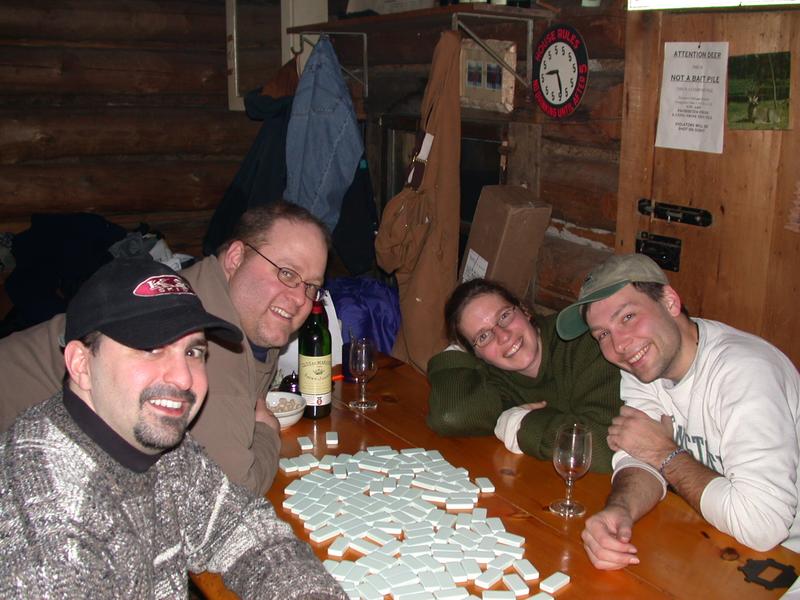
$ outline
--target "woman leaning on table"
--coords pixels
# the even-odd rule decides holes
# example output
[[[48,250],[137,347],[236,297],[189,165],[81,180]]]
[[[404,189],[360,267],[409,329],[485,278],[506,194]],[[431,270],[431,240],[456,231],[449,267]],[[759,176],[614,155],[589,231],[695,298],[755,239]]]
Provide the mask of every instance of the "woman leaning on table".
[[[605,361],[596,342],[587,334],[571,341],[560,340],[555,329],[556,315],[534,319],[521,301],[502,285],[485,279],[475,279],[457,286],[445,305],[445,320],[449,338],[454,343],[428,362],[428,376],[431,386],[427,424],[440,435],[453,436],[497,435],[511,452],[524,453],[546,461],[551,459],[555,433],[559,425],[577,420],[589,426],[593,434],[593,471],[607,472],[611,470],[611,452],[606,441],[607,429],[622,404],[619,397],[620,371]]]

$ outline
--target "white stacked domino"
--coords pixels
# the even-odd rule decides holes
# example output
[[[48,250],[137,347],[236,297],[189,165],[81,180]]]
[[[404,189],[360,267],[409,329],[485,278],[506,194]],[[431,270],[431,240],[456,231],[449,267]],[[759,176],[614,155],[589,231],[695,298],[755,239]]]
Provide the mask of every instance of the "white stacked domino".
[[[341,558],[348,549],[364,556],[353,561],[327,559],[324,564],[351,597],[378,598],[387,593],[404,600],[473,598],[459,583],[471,582],[484,589],[483,598],[515,598],[528,593],[526,582],[538,578],[538,572],[529,561],[522,559],[524,538],[506,531],[501,519],[488,516],[485,508],[475,508],[479,493],[490,493],[495,488],[487,478],[469,479],[469,473],[448,463],[439,452],[415,448],[398,452],[387,446],[374,446],[354,454],[327,455],[318,461],[311,453],[281,460],[280,467],[287,474],[298,473],[303,476],[287,485],[284,507],[303,521],[312,541],[323,544],[333,540],[328,549],[329,556]],[[570,580],[558,572],[543,582],[542,590],[558,590]],[[501,580],[508,590],[488,590]],[[310,440],[298,438],[302,449],[309,450]],[[442,510],[441,505],[448,509],[467,511],[454,514]],[[326,445],[339,440],[326,434]],[[516,573],[503,573],[512,563]]]
[[[559,571],[554,573],[542,581],[541,581],[539,586],[542,591],[552,594],[559,590],[570,582],[570,577],[562,572]]]

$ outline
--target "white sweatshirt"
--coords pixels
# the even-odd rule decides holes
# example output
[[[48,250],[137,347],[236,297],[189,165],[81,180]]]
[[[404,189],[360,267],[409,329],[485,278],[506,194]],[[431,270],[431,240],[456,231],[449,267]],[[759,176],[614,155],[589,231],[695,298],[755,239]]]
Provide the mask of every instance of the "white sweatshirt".
[[[694,318],[699,330],[698,352],[686,375],[676,385],[664,378],[646,385],[628,373],[622,372],[621,397],[624,402],[656,419],[665,414],[672,416],[675,440],[679,447],[689,450],[695,459],[723,476],[712,480],[703,491],[700,504],[703,517],[713,525],[753,549],[765,551],[781,543],[794,551],[800,551],[800,522],[797,511],[800,494],[800,375],[790,360],[776,348],[760,338],[715,321]],[[620,450],[612,461],[615,473],[625,467],[644,465]],[[647,467],[649,471],[664,482],[654,469]]]

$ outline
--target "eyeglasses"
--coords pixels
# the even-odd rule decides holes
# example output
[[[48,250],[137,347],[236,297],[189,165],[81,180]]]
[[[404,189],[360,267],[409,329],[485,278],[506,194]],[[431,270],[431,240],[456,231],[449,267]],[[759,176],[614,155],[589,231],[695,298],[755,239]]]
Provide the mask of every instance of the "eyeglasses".
[[[277,279],[284,285],[290,288],[296,288],[302,283],[304,286],[304,293],[306,297],[313,301],[317,301],[322,299],[324,291],[320,286],[304,281],[298,273],[290,268],[286,267],[281,267],[268,258],[252,245],[245,242],[245,245],[254,251],[261,257],[277,269]]]
[[[497,326],[503,329],[507,328],[515,319],[517,308],[516,306],[511,306],[503,310],[494,326],[488,329],[480,331],[473,340],[473,347],[482,348],[487,346],[495,337],[494,331]]]

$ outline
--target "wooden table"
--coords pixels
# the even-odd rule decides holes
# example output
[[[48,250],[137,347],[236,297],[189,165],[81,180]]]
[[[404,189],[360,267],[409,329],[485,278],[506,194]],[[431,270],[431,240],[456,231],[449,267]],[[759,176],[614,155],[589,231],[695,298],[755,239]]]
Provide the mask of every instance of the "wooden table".
[[[749,559],[771,559],[794,566],[800,574],[800,555],[781,547],[762,553],[749,549],[705,522],[681,498],[671,493],[655,509],[636,524],[632,541],[638,547],[641,564],[615,572],[597,571],[588,560],[580,540],[584,519],[563,519],[547,511],[550,501],[563,496],[565,485],[550,463],[510,452],[494,437],[442,438],[426,427],[428,381],[411,367],[390,357],[382,357],[378,373],[369,385],[369,393],[379,397],[379,409],[362,414],[350,410],[346,403],[356,396],[356,385],[336,381],[331,417],[315,421],[304,419],[282,433],[282,456],[290,457],[300,455],[297,436],[309,436],[314,442],[314,455],[319,458],[327,454],[354,453],[369,446],[388,445],[396,449],[419,447],[438,450],[454,466],[468,468],[471,477],[488,476],[497,488],[494,494],[481,494],[478,506],[487,508],[490,516],[500,516],[509,531],[525,537],[526,556],[545,577],[558,569],[570,575],[572,583],[555,594],[557,599],[688,598],[758,599],[779,597],[786,589],[770,590],[746,580],[739,568]],[[589,515],[601,509],[610,488],[610,476],[590,473],[575,484],[575,498],[587,506]],[[299,538],[310,541],[300,520],[281,508],[285,486],[299,476],[279,473],[267,496],[281,517],[291,523]],[[208,598],[236,598],[223,585],[220,576],[203,572],[192,579]],[[338,431],[339,445],[333,449],[325,446],[326,431]],[[321,559],[327,558],[327,545],[309,542]],[[344,558],[355,560],[359,555],[349,550]],[[531,595],[539,590],[535,581],[531,586]],[[504,589],[500,583],[491,589]]]

